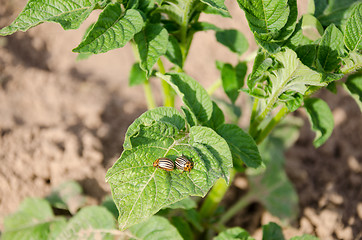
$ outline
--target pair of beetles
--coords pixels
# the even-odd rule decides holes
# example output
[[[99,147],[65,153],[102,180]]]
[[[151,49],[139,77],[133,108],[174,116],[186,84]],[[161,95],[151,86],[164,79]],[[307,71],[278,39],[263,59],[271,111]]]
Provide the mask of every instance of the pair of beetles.
[[[158,158],[158,159],[154,161],[153,166],[167,171],[173,171],[174,169],[174,163],[171,159],[162,157],[164,158]],[[176,167],[178,169],[182,170],[183,172],[185,171],[190,172],[193,167],[193,163],[183,155],[181,157],[177,157],[175,161]]]

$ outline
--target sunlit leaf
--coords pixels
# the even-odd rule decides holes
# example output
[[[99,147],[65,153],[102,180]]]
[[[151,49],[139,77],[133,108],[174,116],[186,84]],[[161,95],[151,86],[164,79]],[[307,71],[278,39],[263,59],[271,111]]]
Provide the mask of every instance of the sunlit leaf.
[[[8,35],[12,34],[17,31],[25,31],[44,22],[55,22],[60,24],[66,30],[71,29],[75,29],[79,28],[80,24],[85,20],[94,9],[98,1],[94,0],[71,1],[65,0],[29,0],[27,4],[23,10],[14,21],[8,26],[0,30],[0,35]]]
[[[99,16],[98,20],[90,31],[87,36],[73,51],[78,53],[87,52],[94,53],[94,54],[106,52],[110,50],[122,47],[129,41],[133,38],[135,34],[139,32],[142,28],[144,24],[143,19],[139,11],[131,9],[123,12],[121,7],[119,3],[109,4],[103,11]]]

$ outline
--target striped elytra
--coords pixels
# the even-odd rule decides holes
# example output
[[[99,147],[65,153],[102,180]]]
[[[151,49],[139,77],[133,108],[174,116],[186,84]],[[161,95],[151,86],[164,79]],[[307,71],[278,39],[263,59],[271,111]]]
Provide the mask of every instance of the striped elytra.
[[[189,172],[191,171],[193,167],[193,163],[183,155],[181,157],[177,157],[175,161],[176,165],[176,168],[182,170],[183,172],[185,171]]]
[[[174,165],[173,161],[167,158],[159,158],[154,161],[153,166],[167,171],[173,171],[174,169]]]

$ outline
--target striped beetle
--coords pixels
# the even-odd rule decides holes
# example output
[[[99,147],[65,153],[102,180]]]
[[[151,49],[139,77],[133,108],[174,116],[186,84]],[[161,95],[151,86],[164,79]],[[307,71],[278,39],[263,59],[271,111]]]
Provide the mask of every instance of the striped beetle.
[[[154,161],[153,166],[167,171],[173,171],[174,169],[174,165],[173,161],[167,158],[159,158]]]
[[[182,156],[181,157],[177,157],[175,161],[177,169],[179,169],[183,171],[183,172],[185,171],[189,172],[191,171],[193,167],[193,163],[182,154]]]

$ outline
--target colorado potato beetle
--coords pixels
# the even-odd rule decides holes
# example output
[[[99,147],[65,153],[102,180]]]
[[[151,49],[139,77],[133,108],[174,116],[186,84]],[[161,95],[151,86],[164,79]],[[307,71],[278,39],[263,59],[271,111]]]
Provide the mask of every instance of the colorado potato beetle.
[[[174,165],[173,161],[167,158],[159,158],[154,161],[153,166],[167,171],[173,171],[174,169]]]
[[[177,169],[179,169],[183,171],[183,172],[185,171],[189,172],[191,171],[193,167],[193,163],[183,155],[181,157],[177,157],[175,161]]]

